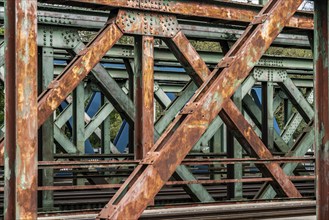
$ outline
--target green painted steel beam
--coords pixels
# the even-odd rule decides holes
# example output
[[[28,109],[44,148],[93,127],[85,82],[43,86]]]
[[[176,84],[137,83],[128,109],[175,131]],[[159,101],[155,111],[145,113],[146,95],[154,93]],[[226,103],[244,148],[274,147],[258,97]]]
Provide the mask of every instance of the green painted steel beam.
[[[300,157],[305,155],[311,147],[313,145],[314,139],[314,131],[312,128],[312,130],[308,132],[304,132],[301,136],[300,140],[298,140],[291,150],[287,153],[286,153],[285,157]],[[275,198],[276,194],[277,194],[270,184],[266,184],[263,188],[261,192],[257,195],[257,198],[262,199],[271,199]],[[286,175],[291,176],[298,165],[298,163],[285,163],[282,167],[282,168],[286,174]]]
[[[262,128],[261,126],[262,134],[262,139],[265,145],[272,151],[274,148],[274,142],[273,138],[274,134],[274,110],[273,105],[274,93],[274,89],[273,82],[269,81],[265,82],[262,82]]]
[[[293,136],[293,135],[303,120],[303,118],[299,112],[297,112],[292,115],[281,132],[282,139],[287,143],[290,141]],[[306,97],[307,101],[310,105],[312,105],[314,101],[314,95],[313,88],[311,91],[307,93]]]
[[[185,191],[191,196],[191,198],[197,201],[206,202],[211,202],[215,201],[206,189],[200,184],[189,184],[191,185],[187,185],[183,186]],[[170,118],[173,114],[171,113],[176,112],[175,115],[182,109],[180,108],[176,108],[181,105],[185,106],[184,100],[180,97],[176,99],[173,103],[169,103],[169,99],[167,95],[161,92],[160,95],[156,90],[155,92],[155,97],[162,103],[164,103],[165,107],[170,109],[163,115],[167,118]],[[179,165],[174,174],[175,179],[182,180],[196,180],[196,179],[189,169],[185,166],[183,165]],[[158,120],[155,124],[155,141],[159,138],[161,133],[164,132],[164,131],[168,124],[162,124],[164,127],[161,128],[160,131],[156,128],[160,127],[158,125],[159,121]],[[174,102],[178,100],[179,100],[178,104]],[[191,89],[197,89],[193,87],[192,87]],[[161,91],[161,88],[158,89]],[[184,98],[186,97],[185,95]]]
[[[77,148],[77,149],[80,153],[84,154],[85,148],[85,131],[84,133],[85,122],[84,118],[85,114],[85,107],[84,102],[85,104],[84,86],[84,82],[81,82],[76,88],[73,92],[72,106],[72,110],[73,114],[72,113],[73,123],[72,130],[73,142]]]
[[[107,119],[110,114],[114,109],[113,105],[109,102],[108,102],[102,106],[101,107],[94,116],[90,119],[89,123],[85,126],[84,133],[84,137],[86,141],[90,136],[97,128],[101,126],[105,119]]]
[[[309,103],[305,98],[304,96],[289,77],[287,79],[282,82],[284,83],[279,83],[279,84],[287,95],[290,100],[307,123],[313,119],[314,115],[314,111],[312,107]]]
[[[100,64],[97,64],[93,69],[91,72],[96,81],[98,85],[102,90],[103,93],[110,102],[111,102],[118,112],[125,116],[126,120],[130,122],[132,122],[133,121],[135,116],[134,111],[134,107],[132,102],[129,98],[122,90],[115,81],[108,73]],[[81,41],[79,45],[74,48],[74,52],[77,53],[86,47],[85,46]]]
[[[226,150],[228,159],[229,158],[243,158],[243,153],[244,151],[242,147],[238,141],[231,132],[228,131],[227,142],[227,148]],[[232,183],[227,185],[228,194],[228,198],[233,199],[242,199],[243,197],[243,184],[241,183]],[[243,177],[243,166],[241,163],[237,163],[232,165],[227,165],[227,178],[230,179],[242,179]],[[239,87],[234,94],[232,98],[237,108],[243,113],[242,102],[243,97],[242,94],[242,89],[243,88]]]
[[[49,84],[53,80],[54,68],[54,50],[55,49],[51,48],[41,47],[39,58],[41,58],[40,65],[41,63],[42,74],[39,74],[39,85],[42,91],[47,89]],[[39,160],[50,161],[54,161],[54,120],[53,115],[42,125],[41,129],[41,144],[42,158],[39,158]],[[51,210],[54,206],[54,200],[53,191],[42,191],[42,206],[43,210]],[[47,186],[52,186],[54,183],[54,179],[53,175],[54,173],[53,169],[44,169],[42,172],[42,185]]]
[[[71,8],[67,9],[62,7],[44,6],[39,5],[38,18],[38,22],[39,26],[43,26],[51,28],[54,27],[58,27],[64,29],[68,27],[72,29],[76,29],[77,31],[86,30],[99,30],[107,20],[108,14],[100,11],[80,10],[76,8]],[[241,28],[233,27],[229,28],[219,27],[213,24],[207,24],[200,22],[191,22],[184,20],[180,20],[180,25],[185,34],[190,38],[216,40],[225,40],[236,41],[241,35],[243,31]],[[274,45],[280,45],[306,48],[310,47],[307,36],[298,33],[296,34],[280,34],[278,38],[274,41]],[[3,21],[4,16],[2,7],[0,7],[0,21]]]
[[[110,154],[112,152],[111,149],[111,124],[110,115],[106,116],[101,125],[101,141],[102,153],[106,154]],[[109,102],[103,94],[102,95],[101,102],[103,106],[109,104]]]
[[[261,111],[257,105],[255,103],[250,95],[246,95],[243,100],[243,106],[248,115],[250,116],[255,123],[258,128],[261,129],[262,125],[261,124]],[[277,133],[276,131],[273,132],[274,136],[274,142],[280,150],[282,152],[286,152],[289,150],[289,146],[287,146],[287,145]]]
[[[79,152],[76,146],[68,139],[63,131],[56,125],[54,127],[54,138],[56,142],[57,142],[59,147],[61,148],[63,152],[65,152],[69,154],[74,154],[81,153],[83,152]]]
[[[161,106],[161,107],[165,109],[170,106],[171,102],[170,98],[167,96],[165,92],[156,81],[154,84],[154,92],[155,98]]]

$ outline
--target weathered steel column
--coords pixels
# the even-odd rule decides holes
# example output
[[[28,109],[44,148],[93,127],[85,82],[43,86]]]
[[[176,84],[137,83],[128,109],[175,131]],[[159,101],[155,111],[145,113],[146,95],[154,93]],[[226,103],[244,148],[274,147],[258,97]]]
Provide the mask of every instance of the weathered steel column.
[[[37,15],[37,0],[23,0],[5,1],[5,2],[5,48],[6,96],[6,113],[5,117],[6,123],[6,130],[4,159],[5,163],[5,191],[4,218],[9,220],[16,219],[37,219],[37,136],[38,132],[37,115]]]
[[[42,138],[41,136],[39,140],[43,140],[40,146],[42,146],[42,157],[38,160],[50,161],[54,161],[54,122],[53,117],[49,117],[49,118],[44,124],[41,129]],[[53,79],[54,75],[54,52],[53,48],[42,47],[40,57],[42,57],[41,66],[42,64],[42,72],[38,74],[41,80],[40,84],[42,91],[47,90],[48,86]],[[53,191],[42,191],[42,206],[45,210],[53,208]],[[44,169],[42,173],[42,186],[52,186],[54,181],[53,174],[53,169]]]
[[[214,136],[212,140],[212,152],[216,154],[217,153],[222,153],[226,151],[224,145],[226,146],[226,130],[225,125],[222,125],[217,131]],[[214,174],[213,176],[214,180],[217,180],[221,179],[221,174]],[[213,166],[216,170],[216,172],[219,172],[222,166],[223,165],[217,165],[217,164]]]
[[[73,92],[73,101],[72,99],[73,107],[73,130],[72,128],[73,134],[73,142],[77,149],[81,154],[85,154],[85,124],[84,120],[85,112],[85,108],[84,101],[85,103],[84,86],[84,81],[82,81],[75,89]],[[84,185],[84,179],[78,174],[74,174],[77,178],[76,184],[79,185]]]
[[[134,132],[135,136],[135,155],[136,159],[142,159],[153,146],[154,144],[154,76],[154,60],[153,56],[154,48],[154,41],[153,37],[145,36],[139,37],[139,36],[135,38],[135,78],[134,82],[135,92],[134,102],[135,100],[136,115]]]
[[[72,99],[73,107],[73,142],[76,146],[78,151],[84,154],[85,152],[85,139],[84,135],[85,121],[84,123],[85,110],[84,101],[85,103],[84,88],[84,82],[81,82],[76,88],[73,92],[73,101]]]
[[[111,152],[111,138],[110,125],[111,123],[110,116],[109,114],[106,118],[102,123],[101,137],[101,141],[102,153],[106,154],[110,154]],[[108,100],[102,93],[102,101],[101,99],[102,106],[110,102]]]
[[[134,73],[132,65],[129,59],[123,59],[128,75],[128,86],[129,94],[128,92],[129,97],[133,102],[134,100]],[[129,125],[129,135],[128,152],[130,153],[134,153],[134,123],[130,122]]]
[[[242,147],[234,136],[232,132],[226,132],[228,133],[227,144],[227,157],[230,158],[242,158],[243,156],[243,151]],[[243,196],[243,184],[241,183],[229,183],[231,184],[227,184],[228,195],[228,199],[241,199]],[[230,179],[242,179],[243,177],[243,168],[242,164],[236,163],[238,164],[227,165],[227,178]],[[242,110],[242,92],[241,87],[236,90],[236,91],[232,98],[234,102],[241,112]]]
[[[328,219],[329,213],[329,195],[328,197],[329,187],[328,175],[329,169],[329,104],[328,95],[329,91],[328,56],[328,13],[328,0],[324,0],[322,1],[314,1],[315,9],[314,50],[315,74],[315,81],[314,85],[315,91],[315,139],[316,153],[317,189],[317,216],[318,220],[323,220]]]
[[[269,149],[272,151],[274,147],[274,138],[273,140],[274,132],[274,126],[273,121],[274,117],[273,102],[274,90],[273,83],[271,82],[262,82],[262,138],[263,142],[267,147]]]

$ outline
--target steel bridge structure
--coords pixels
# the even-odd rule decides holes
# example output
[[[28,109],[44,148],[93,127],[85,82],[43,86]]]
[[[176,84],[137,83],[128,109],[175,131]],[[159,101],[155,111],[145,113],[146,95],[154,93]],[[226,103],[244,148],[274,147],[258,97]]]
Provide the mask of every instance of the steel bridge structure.
[[[5,120],[0,123],[0,195],[1,217],[5,219],[185,219],[245,219],[249,218],[316,215],[319,220],[326,220],[329,215],[329,105],[328,44],[329,0],[314,0],[314,11],[300,10],[303,0],[278,0],[260,1],[256,4],[222,0],[6,0],[0,2],[0,21],[5,25],[0,47],[0,84],[5,90]],[[119,132],[113,130],[113,124],[118,122],[114,115],[119,115],[123,122]],[[273,54],[273,50],[292,51],[292,55]],[[298,52],[304,52],[306,56],[297,56]]]

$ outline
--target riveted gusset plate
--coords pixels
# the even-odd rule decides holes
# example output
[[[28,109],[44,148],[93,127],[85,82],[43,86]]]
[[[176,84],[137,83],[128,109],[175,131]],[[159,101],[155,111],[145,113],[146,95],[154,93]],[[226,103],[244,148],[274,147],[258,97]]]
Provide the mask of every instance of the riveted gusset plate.
[[[276,69],[262,68],[256,68],[255,70],[254,68],[253,74],[254,78],[258,81],[271,82],[283,82],[286,78],[287,80],[287,74],[285,70]]]
[[[128,34],[144,35],[148,35],[160,37],[165,37],[169,38],[175,36],[180,29],[176,17],[172,15],[161,14],[153,13],[149,13],[137,11],[129,10],[120,10],[117,18],[116,23],[123,33]]]

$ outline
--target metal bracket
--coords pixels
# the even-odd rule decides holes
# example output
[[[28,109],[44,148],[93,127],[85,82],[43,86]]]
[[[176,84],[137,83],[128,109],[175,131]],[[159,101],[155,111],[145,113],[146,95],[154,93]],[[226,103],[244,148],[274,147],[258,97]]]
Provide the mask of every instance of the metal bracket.
[[[159,157],[160,153],[161,152],[149,152],[147,153],[145,158],[141,160],[139,164],[144,165],[152,165],[157,158]]]
[[[268,14],[262,14],[264,15],[256,16],[252,22],[251,21],[250,25],[256,25],[264,23],[267,19],[268,18]]]
[[[119,10],[119,12],[116,21],[117,26],[121,29],[122,32],[127,34],[146,35],[161,37],[171,38],[175,36],[180,29],[180,27],[176,18],[174,15],[161,14],[146,12],[131,10]]]
[[[261,68],[255,68],[253,72],[253,76],[257,81],[262,82],[282,82],[288,78],[287,72],[285,70],[279,69]]]
[[[130,7],[135,8],[139,7],[140,1],[141,0],[128,0],[127,2],[127,6]]]
[[[229,67],[234,60],[235,58],[235,56],[231,56],[233,57],[224,57],[221,61],[216,67],[218,69],[222,68],[226,68]]]
[[[181,110],[180,115],[192,114],[197,107],[199,106],[199,102],[195,102],[193,103],[187,103],[183,109]]]

